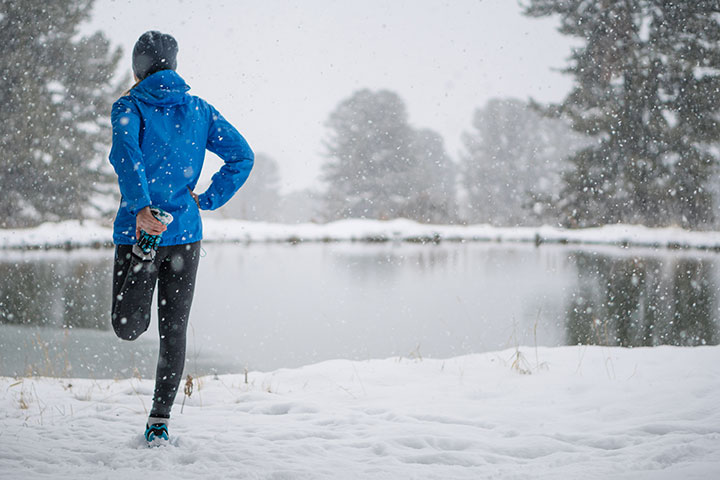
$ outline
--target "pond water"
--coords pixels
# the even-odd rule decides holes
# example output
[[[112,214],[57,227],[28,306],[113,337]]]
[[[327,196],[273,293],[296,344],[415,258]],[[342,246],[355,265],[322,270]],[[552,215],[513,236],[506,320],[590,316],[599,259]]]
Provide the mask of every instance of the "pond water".
[[[441,358],[518,346],[592,344],[633,346],[718,344],[720,267],[718,254],[685,251],[517,245],[482,243],[442,243],[437,245],[326,243],[320,244],[204,244],[188,335],[189,340],[186,373],[197,375],[295,367],[332,358],[365,359],[397,356]],[[0,252],[0,376],[39,375],[102,378],[154,375],[157,345],[157,318],[142,337],[133,343],[116,339],[109,322],[112,250],[77,250],[73,251]]]

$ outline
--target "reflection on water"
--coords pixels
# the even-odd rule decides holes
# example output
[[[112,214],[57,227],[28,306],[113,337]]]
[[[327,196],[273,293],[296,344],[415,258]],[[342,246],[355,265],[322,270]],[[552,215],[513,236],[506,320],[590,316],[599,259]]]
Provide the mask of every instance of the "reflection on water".
[[[94,252],[88,252],[89,258],[84,258],[80,255],[64,255],[58,251],[45,254],[35,253],[24,256],[11,251],[12,258],[3,261],[0,255],[0,278],[4,279],[0,285],[0,324],[31,325],[50,327],[109,329],[108,313],[110,298],[108,294],[111,283],[111,273],[112,265],[106,255],[99,256]]]
[[[578,277],[577,285],[569,301],[567,311],[567,332],[569,344],[593,344],[627,346],[641,346],[672,345],[691,346],[717,343],[715,261],[682,257],[640,257],[620,258],[607,255],[596,255],[586,252],[578,252],[571,255],[572,262],[576,265]]]
[[[387,244],[231,245],[206,244],[207,256],[201,260],[189,331],[187,372],[194,375],[241,372],[245,368],[265,370],[297,366],[333,358],[363,359],[413,355],[443,357],[501,349],[519,345],[595,344],[633,346],[718,344],[718,256],[709,253],[546,246],[486,244]],[[113,335],[109,320],[112,250],[61,252],[0,252],[0,347],[0,375],[30,374],[105,378],[154,375],[157,346],[156,317],[148,332],[136,342],[122,342]]]

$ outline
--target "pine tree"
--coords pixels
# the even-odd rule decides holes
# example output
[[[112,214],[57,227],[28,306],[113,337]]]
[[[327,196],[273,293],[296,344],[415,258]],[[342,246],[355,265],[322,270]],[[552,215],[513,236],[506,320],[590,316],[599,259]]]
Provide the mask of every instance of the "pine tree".
[[[325,198],[325,214],[328,219],[349,218],[363,218],[386,219],[404,217],[423,222],[437,222],[453,220],[455,213],[454,168],[447,155],[440,135],[430,130],[416,130],[408,122],[405,104],[396,93],[384,90],[379,91],[361,90],[339,104],[329,117],[327,124],[330,134],[326,144],[328,161],[323,165],[323,178],[328,186]]]
[[[28,226],[46,220],[84,217],[94,195],[105,189],[111,178],[103,166],[109,138],[109,109],[118,92],[109,86],[121,54],[119,49],[111,50],[108,40],[100,32],[84,37],[78,37],[78,26],[89,18],[92,1],[61,0],[49,2],[41,0],[0,0],[0,79],[0,102],[3,118],[0,124],[0,191],[3,197],[0,203],[0,227]]]
[[[473,119],[472,130],[463,134],[464,153],[461,158],[461,179],[467,195],[465,218],[474,223],[488,223],[501,226],[513,226],[555,220],[557,213],[554,209],[561,184],[561,174],[566,165],[565,159],[587,143],[587,138],[575,132],[563,120],[545,117],[523,101],[512,99],[491,99],[485,106],[476,110]]]
[[[443,138],[440,134],[430,129],[420,129],[413,132],[413,139],[410,144],[412,157],[414,161],[413,166],[407,171],[405,179],[400,179],[396,188],[400,191],[404,190],[404,205],[399,208],[399,216],[412,219],[426,223],[452,223],[458,219],[456,195],[456,178],[457,167],[451,160],[445,149]]]
[[[716,161],[708,146],[720,140],[720,24],[717,17],[720,7],[719,0],[525,0],[525,13],[535,17],[559,15],[561,21],[560,32],[581,39],[583,45],[573,51],[567,72],[575,77],[575,86],[559,108],[570,117],[576,130],[595,136],[598,142],[572,156],[573,169],[565,175],[562,208],[568,226],[588,226],[620,222],[643,223],[653,226],[675,224],[691,228],[702,228],[713,220],[712,199],[706,184]]]

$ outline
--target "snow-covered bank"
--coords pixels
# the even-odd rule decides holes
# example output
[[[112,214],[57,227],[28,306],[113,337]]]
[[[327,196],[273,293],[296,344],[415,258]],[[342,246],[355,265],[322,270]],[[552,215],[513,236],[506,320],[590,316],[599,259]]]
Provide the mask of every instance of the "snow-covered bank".
[[[523,349],[518,372],[515,350],[465,356],[447,360],[392,359],[357,362],[339,360],[272,372],[244,374],[202,378],[180,414],[183,395],[179,394],[171,425],[172,445],[156,449],[145,449],[141,434],[152,390],[152,380],[24,379],[0,378],[0,478],[116,478],[120,479],[170,475],[174,478],[318,479],[375,479],[590,478],[665,479],[718,478],[720,467],[720,347],[677,348],[667,347],[630,349],[579,347]]]
[[[588,244],[634,246],[669,248],[720,249],[720,232],[695,232],[672,227],[668,228],[651,228],[635,225],[614,225],[588,229],[570,230],[546,226],[538,227],[499,228],[486,225],[427,225],[404,219],[386,221],[351,219],[324,224],[278,224],[233,220],[205,219],[204,224],[204,242],[309,242],[352,241],[363,242],[396,241],[412,242],[467,241]],[[112,242],[112,229],[90,221],[67,221],[56,223],[47,223],[31,229],[0,230],[0,249],[66,248],[110,246]]]

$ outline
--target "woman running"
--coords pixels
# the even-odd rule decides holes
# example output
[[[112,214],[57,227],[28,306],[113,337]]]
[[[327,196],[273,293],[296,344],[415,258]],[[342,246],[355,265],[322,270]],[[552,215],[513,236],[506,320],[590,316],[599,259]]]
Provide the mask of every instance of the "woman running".
[[[132,61],[136,83],[127,94],[113,104],[111,116],[113,135],[109,159],[117,174],[121,195],[121,202],[114,223],[113,240],[116,246],[114,260],[112,309],[112,325],[119,338],[133,341],[149,328],[152,297],[156,282],[158,286],[158,312],[160,344],[152,408],[146,425],[145,438],[149,444],[167,443],[170,413],[182,377],[185,359],[187,325],[192,302],[202,236],[200,210],[214,210],[226,203],[246,181],[253,165],[254,155],[244,138],[215,108],[200,98],[187,93],[190,88],[176,72],[177,41],[170,35],[151,30],[143,34],[134,46]],[[218,155],[224,162],[206,191],[198,195],[194,193],[202,168],[206,149]]]

